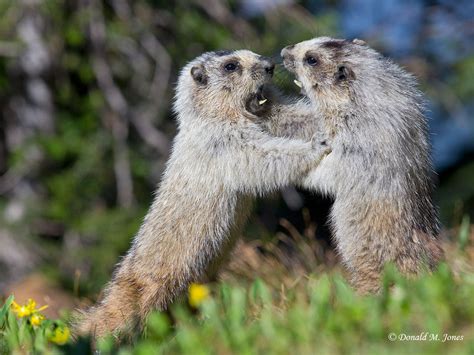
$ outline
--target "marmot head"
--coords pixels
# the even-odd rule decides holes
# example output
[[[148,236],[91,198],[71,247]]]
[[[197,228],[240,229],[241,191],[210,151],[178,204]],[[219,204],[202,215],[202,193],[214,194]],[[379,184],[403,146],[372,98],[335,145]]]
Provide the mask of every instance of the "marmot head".
[[[319,37],[286,47],[281,52],[285,67],[296,75],[296,83],[315,106],[329,113],[326,117],[332,120],[343,119],[345,126],[360,127],[364,124],[367,129],[363,131],[366,138],[369,130],[373,133],[372,140],[395,140],[382,136],[379,132],[385,132],[393,137],[397,135],[409,139],[425,129],[426,124],[423,115],[425,101],[422,93],[418,90],[415,77],[390,60],[368,46],[364,41],[356,39],[351,41],[326,37]],[[375,127],[384,127],[381,129],[371,129]],[[350,132],[356,131],[351,127]]]
[[[351,41],[326,37],[319,37],[292,45],[284,48],[281,52],[285,68],[296,75],[295,83],[302,88],[303,93],[312,100],[323,101],[333,100],[340,104],[349,100],[352,93],[358,89],[357,85],[361,78],[365,79],[374,76],[370,71],[379,69],[377,63],[381,56],[362,41],[358,39]]]
[[[264,110],[269,104],[268,100],[263,96],[264,88],[271,80],[274,68],[274,64],[268,59],[247,50],[238,50],[236,51],[221,51],[204,53],[186,65],[181,72],[178,82],[174,108],[177,113],[189,113],[186,115],[182,115],[180,119],[189,116],[193,117],[197,116],[230,120],[238,119],[242,114],[253,115],[247,108],[250,98],[256,98]]]

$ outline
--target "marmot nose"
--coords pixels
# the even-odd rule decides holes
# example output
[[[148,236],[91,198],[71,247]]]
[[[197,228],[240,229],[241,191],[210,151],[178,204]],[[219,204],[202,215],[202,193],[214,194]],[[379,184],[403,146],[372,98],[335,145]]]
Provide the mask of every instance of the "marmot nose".
[[[262,66],[265,71],[265,73],[270,75],[271,76],[273,75],[275,66],[274,62],[269,58],[265,57],[261,57],[261,58],[263,62]]]
[[[275,65],[273,61],[270,58],[262,56],[259,56],[257,61],[252,67],[252,73],[264,74],[266,75],[273,76]]]
[[[274,72],[275,64],[272,62],[267,63],[264,67],[265,71],[265,72],[271,76],[272,76]]]

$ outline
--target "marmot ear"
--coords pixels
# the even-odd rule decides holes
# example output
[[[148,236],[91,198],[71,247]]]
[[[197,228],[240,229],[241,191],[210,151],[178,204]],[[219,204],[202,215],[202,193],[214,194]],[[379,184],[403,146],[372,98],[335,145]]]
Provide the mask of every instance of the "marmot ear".
[[[207,84],[207,80],[208,78],[205,69],[202,65],[198,65],[200,66],[193,66],[191,69],[191,76],[193,77],[194,81],[198,83],[200,85],[205,85]]]
[[[355,39],[352,40],[352,43],[359,45],[360,45],[364,46],[368,44],[363,40],[355,38]]]

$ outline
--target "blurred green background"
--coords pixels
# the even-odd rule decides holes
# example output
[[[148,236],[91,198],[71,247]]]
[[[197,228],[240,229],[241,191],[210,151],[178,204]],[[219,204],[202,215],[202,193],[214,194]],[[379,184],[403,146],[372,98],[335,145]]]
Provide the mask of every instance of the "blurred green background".
[[[13,283],[38,270],[77,295],[95,295],[109,278],[113,267],[139,227],[160,178],[177,127],[170,109],[178,70],[188,61],[207,50],[246,48],[277,59],[282,46],[323,35],[363,39],[416,74],[429,100],[429,116],[439,188],[436,196],[447,232],[474,215],[474,80],[473,27],[474,6],[472,1],[338,1],[247,0],[237,1],[202,0],[189,1],[115,0],[104,1],[0,0],[0,295]],[[256,211],[245,233],[245,239],[271,239],[280,228],[279,219],[285,218],[300,231],[313,222],[317,227],[310,230],[310,237],[327,240],[326,215],[331,202],[289,187],[280,195],[258,201]],[[274,80],[288,93],[292,93],[291,77],[280,67]]]

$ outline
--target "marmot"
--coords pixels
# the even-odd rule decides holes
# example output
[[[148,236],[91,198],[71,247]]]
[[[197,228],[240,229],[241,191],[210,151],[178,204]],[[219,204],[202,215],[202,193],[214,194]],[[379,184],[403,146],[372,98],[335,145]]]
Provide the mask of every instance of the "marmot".
[[[433,269],[443,255],[438,239],[439,225],[437,210],[433,203],[433,173],[424,108],[424,99],[413,76],[359,40],[351,41],[321,37],[285,47],[281,53],[285,67],[296,75],[296,83],[307,97],[292,104],[275,102],[263,115],[271,118],[262,122],[272,133],[281,136],[305,138],[320,130],[332,138],[332,153],[302,181],[302,186],[334,197],[335,201],[330,214],[330,222],[338,251],[352,275],[352,283],[361,293],[376,292],[380,286],[380,275],[385,263],[392,262],[405,274],[413,275],[426,268]]]
[[[329,149],[323,138],[316,137],[312,142],[271,136],[256,123],[257,117],[247,110],[246,104],[255,98],[259,106],[265,107],[265,100],[261,94],[273,74],[274,63],[248,50],[207,52],[187,64],[182,70],[178,80],[174,108],[178,121],[178,132],[159,188],[149,211],[128,252],[118,266],[99,304],[84,313],[76,328],[79,334],[91,333],[98,338],[110,332],[120,334],[137,325],[142,325],[148,313],[154,309],[163,310],[193,282],[198,281],[215,270],[219,262],[231,249],[242,225],[249,213],[252,197],[274,190],[295,181],[315,167]]]

